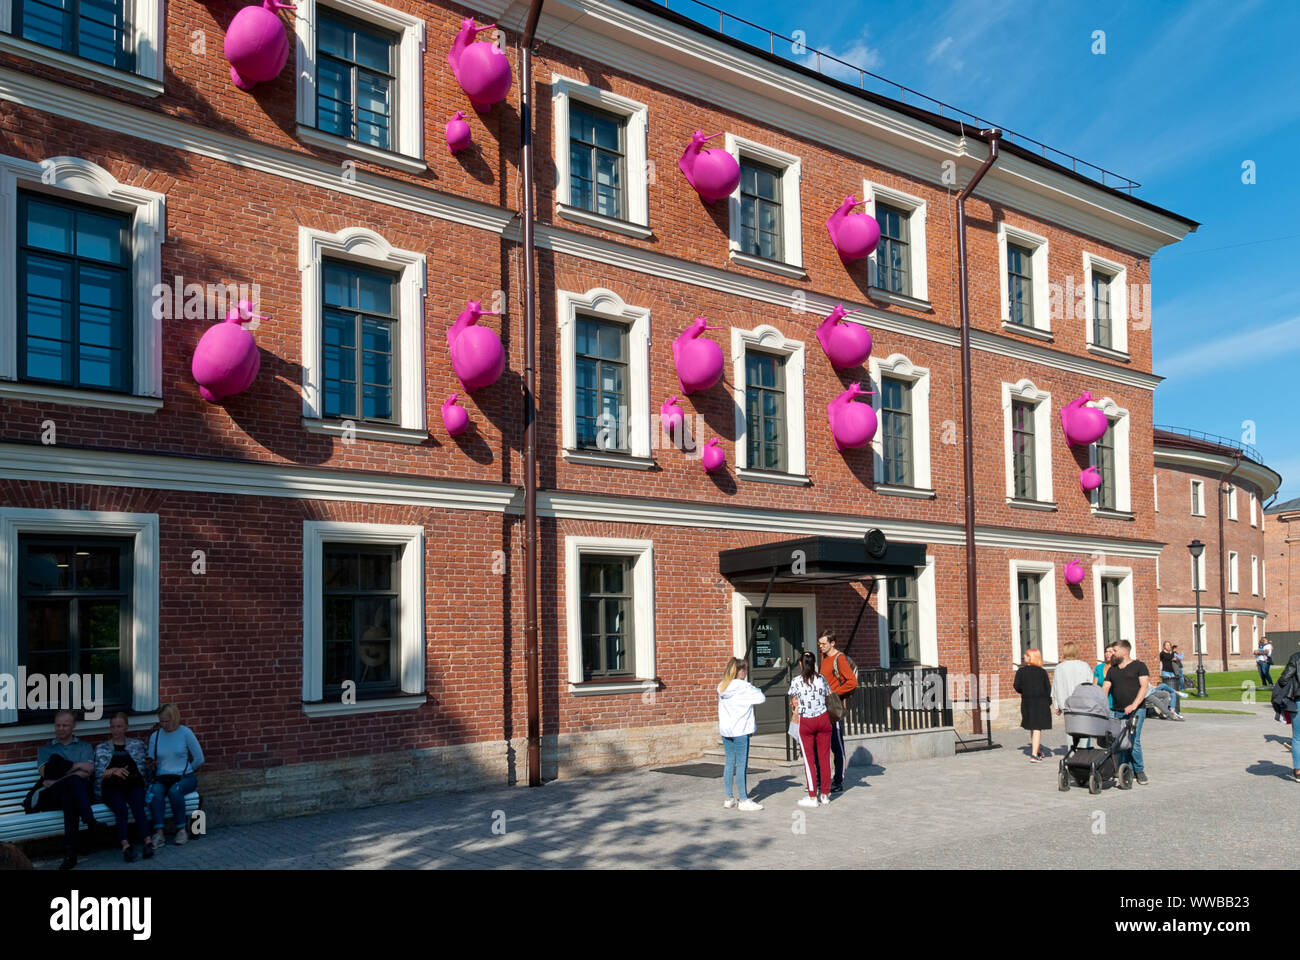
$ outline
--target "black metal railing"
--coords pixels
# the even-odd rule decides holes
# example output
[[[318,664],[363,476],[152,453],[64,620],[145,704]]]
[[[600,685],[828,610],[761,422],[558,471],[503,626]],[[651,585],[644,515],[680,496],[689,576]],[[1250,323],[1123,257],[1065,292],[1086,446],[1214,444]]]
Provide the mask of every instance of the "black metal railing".
[[[953,726],[953,712],[948,697],[946,668],[918,666],[887,669],[858,669],[858,686],[849,699],[844,724],[845,735],[933,729]]]
[[[1262,465],[1264,461],[1260,452],[1257,448],[1240,440],[1196,430],[1168,425],[1155,424],[1153,429],[1224,447],[1231,450],[1239,450],[1245,457]]]

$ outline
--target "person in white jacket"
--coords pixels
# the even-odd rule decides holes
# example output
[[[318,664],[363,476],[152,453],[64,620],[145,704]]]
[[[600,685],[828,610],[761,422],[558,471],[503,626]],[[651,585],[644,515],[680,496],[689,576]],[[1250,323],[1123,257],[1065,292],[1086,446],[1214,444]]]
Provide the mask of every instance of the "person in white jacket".
[[[762,810],[762,805],[748,798],[747,783],[747,766],[750,736],[756,729],[753,707],[765,701],[766,695],[746,680],[747,668],[744,660],[734,657],[729,660],[718,686],[719,721],[724,750],[724,782],[725,794],[724,807],[749,811]],[[737,793],[733,796],[733,775]]]
[[[1061,646],[1061,659],[1054,670],[1052,684],[1052,699],[1057,717],[1062,715],[1066,701],[1080,684],[1094,682],[1094,675],[1092,669],[1078,657],[1078,644],[1073,641],[1066,641]],[[1091,747],[1091,738],[1081,738],[1078,744],[1082,747]]]

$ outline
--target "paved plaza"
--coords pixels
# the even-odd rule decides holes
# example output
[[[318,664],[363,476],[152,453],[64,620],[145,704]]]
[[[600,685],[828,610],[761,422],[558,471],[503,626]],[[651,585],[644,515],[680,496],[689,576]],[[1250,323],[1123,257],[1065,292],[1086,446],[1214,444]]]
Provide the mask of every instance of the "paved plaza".
[[[1251,715],[1193,714],[1183,723],[1147,720],[1142,739],[1150,783],[1124,792],[1111,785],[1096,797],[1079,787],[1062,794],[1056,787],[1056,761],[1031,763],[1022,731],[1000,732],[1001,750],[851,769],[845,791],[824,808],[805,810],[794,805],[802,794],[800,768],[773,767],[750,775],[750,792],[766,809],[751,814],[722,808],[721,780],[639,770],[552,782],[539,789],[505,787],[358,810],[227,828],[209,821],[209,834],[182,847],[167,846],[153,861],[125,864],[114,851],[100,850],[83,858],[78,870],[381,868],[726,868],[749,867],[990,868],[1274,868],[1294,865],[1275,838],[1300,836],[1300,784],[1290,780],[1289,728],[1274,721],[1268,705],[1211,704],[1216,707],[1251,711]],[[1058,721],[1044,741],[1059,757],[1067,741]],[[41,869],[57,868],[58,857],[38,860]]]

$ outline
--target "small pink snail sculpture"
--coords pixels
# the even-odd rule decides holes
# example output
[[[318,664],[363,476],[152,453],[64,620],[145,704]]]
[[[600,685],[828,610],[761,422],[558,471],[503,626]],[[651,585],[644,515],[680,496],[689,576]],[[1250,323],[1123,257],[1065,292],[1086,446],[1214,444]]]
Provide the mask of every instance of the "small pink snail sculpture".
[[[842,305],[837,305],[817,328],[816,335],[824,351],[837,370],[859,366],[869,357],[872,346],[872,336],[862,324],[842,322],[847,313]]]
[[[232,82],[241,90],[251,90],[257,83],[271,80],[278,76],[286,64],[290,46],[286,28],[277,12],[282,9],[294,9],[294,5],[276,0],[264,0],[260,5],[245,6],[235,15],[226,32],[224,43],[224,54],[229,63]]]
[[[457,436],[465,432],[469,425],[469,416],[467,411],[462,407],[458,405],[458,394],[452,393],[443,403],[441,409],[441,415],[444,426],[450,436]]]
[[[467,122],[463,119],[465,115],[464,111],[457,110],[452,119],[448,121],[445,127],[445,137],[450,153],[454,154],[470,146],[472,142],[472,132]]]
[[[1081,471],[1080,476],[1080,483],[1081,489],[1085,492],[1090,492],[1102,485],[1102,477],[1095,466],[1089,466]]]
[[[725,463],[725,451],[720,445],[719,437],[712,437],[702,449],[701,454],[702,463],[705,471],[711,473],[721,469]]]
[[[252,384],[260,367],[260,353],[253,336],[243,325],[254,319],[269,319],[253,312],[253,303],[242,299],[237,305],[230,308],[224,321],[212,325],[202,336],[194,351],[191,367],[193,377],[199,385],[199,393],[205,400],[215,403],[245,390]]]
[[[880,229],[876,219],[864,213],[852,213],[852,208],[866,202],[857,200],[851,193],[828,219],[826,223],[832,242],[844,264],[848,265],[851,261],[869,256],[876,248],[880,237]]]
[[[684,412],[677,402],[677,395],[672,395],[660,407],[660,421],[661,431],[666,434],[674,445],[679,445],[683,442],[684,420]]]
[[[704,201],[712,203],[731,195],[739,185],[741,174],[737,160],[727,150],[703,148],[704,143],[721,135],[704,136],[702,130],[697,129],[693,134],[690,144],[685,148],[678,165],[688,181]]]
[[[1081,561],[1076,558],[1067,562],[1064,568],[1063,576],[1066,583],[1072,585],[1076,585],[1082,582],[1085,577],[1085,570]]]
[[[469,98],[475,110],[482,114],[505,98],[512,86],[512,72],[509,60],[493,43],[475,43],[476,34],[495,28],[496,24],[477,27],[472,18],[464,18],[449,51],[448,60],[456,79]]]
[[[1109,425],[1108,419],[1103,411],[1085,405],[1093,400],[1090,392],[1084,391],[1079,397],[1064,406],[1059,413],[1064,434],[1068,444],[1072,446],[1086,445],[1096,442],[1104,435]]]
[[[877,418],[874,410],[869,404],[857,402],[855,398],[860,394],[872,392],[862,390],[860,384],[854,383],[827,406],[829,422],[837,450],[841,451],[863,447],[870,443],[877,430]]]
[[[721,378],[723,370],[723,356],[721,348],[718,344],[701,336],[708,330],[719,330],[724,328],[708,326],[706,318],[699,315],[673,342],[673,357],[682,393],[686,395],[712,387]]]
[[[453,370],[467,392],[473,392],[493,384],[504,372],[506,361],[504,349],[499,336],[494,330],[476,325],[482,316],[497,316],[498,312],[481,310],[481,301],[471,300],[446,333]]]

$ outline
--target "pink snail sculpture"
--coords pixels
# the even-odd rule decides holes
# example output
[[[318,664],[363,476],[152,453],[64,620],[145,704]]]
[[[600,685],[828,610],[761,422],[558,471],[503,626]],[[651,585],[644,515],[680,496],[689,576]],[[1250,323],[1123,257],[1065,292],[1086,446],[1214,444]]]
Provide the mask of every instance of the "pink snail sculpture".
[[[826,223],[832,242],[845,266],[854,260],[869,256],[876,249],[880,236],[880,229],[876,219],[864,213],[852,213],[852,208],[866,202],[857,200],[851,193],[828,219]]]
[[[692,135],[691,143],[685,148],[678,165],[688,181],[704,201],[712,203],[729,196],[735,191],[740,182],[741,172],[737,161],[727,150],[703,148],[704,143],[721,135],[704,136],[702,130],[697,129]]]
[[[1067,562],[1064,568],[1063,577],[1067,584],[1076,585],[1082,582],[1085,577],[1085,570],[1081,561],[1076,558]]]
[[[683,440],[684,424],[684,412],[677,402],[677,395],[672,395],[660,407],[660,420],[661,430],[668,435],[674,445],[680,444]]]
[[[712,437],[702,449],[701,454],[702,463],[706,472],[712,473],[723,467],[725,463],[725,451],[720,445],[719,437]]]
[[[512,86],[512,72],[509,60],[493,43],[475,43],[476,34],[495,28],[495,23],[478,28],[472,18],[464,18],[449,51],[448,60],[456,79],[469,98],[475,110],[482,114],[505,98]]]
[[[459,395],[452,393],[443,403],[441,409],[441,415],[444,426],[450,436],[457,436],[465,432],[469,425],[469,416],[467,411],[457,403]]]
[[[872,347],[872,336],[862,324],[842,322],[847,313],[842,305],[837,305],[817,328],[816,335],[824,351],[837,370],[859,366],[869,357]]]
[[[251,90],[257,83],[271,80],[278,76],[286,64],[290,46],[286,28],[277,12],[282,9],[294,9],[294,5],[276,0],[264,0],[260,5],[245,6],[235,15],[226,32],[224,43],[224,54],[229,63],[232,82],[241,90]]]
[[[1096,466],[1089,466],[1081,471],[1080,476],[1080,483],[1081,489],[1085,492],[1090,492],[1102,485],[1102,478]]]
[[[230,308],[224,321],[212,325],[201,337],[192,357],[191,371],[203,399],[214,403],[246,390],[253,382],[260,367],[260,354],[252,333],[242,326],[253,319],[269,319],[253,312],[253,303],[242,299],[237,305]]]
[[[453,370],[467,392],[473,392],[493,384],[504,372],[506,361],[504,349],[499,336],[494,330],[476,325],[482,316],[497,316],[498,312],[481,310],[481,301],[471,300],[446,333]]]
[[[1079,397],[1064,406],[1059,413],[1064,434],[1068,444],[1072,446],[1091,444],[1100,439],[1106,432],[1109,422],[1104,412],[1096,408],[1085,406],[1094,399],[1088,391],[1084,391]]]
[[[857,402],[855,398],[864,392],[858,383],[854,383],[827,406],[829,422],[837,450],[841,451],[863,447],[870,443],[877,430],[877,419],[874,409],[868,404]]]
[[[707,331],[724,329],[720,327],[709,327],[705,317],[699,315],[673,342],[673,358],[682,392],[686,395],[712,387],[721,378],[723,370],[723,356],[721,347],[716,343],[701,336]]]
[[[467,122],[463,119],[465,115],[464,111],[457,110],[453,117],[445,126],[445,137],[450,153],[454,154],[470,146],[472,142],[472,132]]]

